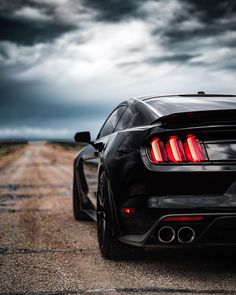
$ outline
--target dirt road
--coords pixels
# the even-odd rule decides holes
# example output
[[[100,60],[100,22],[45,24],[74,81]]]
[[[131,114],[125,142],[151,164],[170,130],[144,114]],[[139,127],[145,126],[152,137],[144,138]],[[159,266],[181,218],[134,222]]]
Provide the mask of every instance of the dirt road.
[[[10,155],[1,158],[0,163],[0,294],[128,294],[236,294],[236,250],[150,250],[141,258],[135,260],[116,262],[106,261],[101,258],[98,249],[96,237],[96,225],[92,222],[77,222],[73,219],[71,203],[72,162],[75,152],[66,150],[62,148],[43,143],[30,143],[24,148]]]

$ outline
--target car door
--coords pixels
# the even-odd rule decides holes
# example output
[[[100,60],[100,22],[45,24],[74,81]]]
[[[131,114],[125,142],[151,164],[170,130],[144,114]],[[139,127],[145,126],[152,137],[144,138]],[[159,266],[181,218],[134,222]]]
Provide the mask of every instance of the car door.
[[[115,128],[126,108],[126,105],[121,105],[113,111],[105,122],[99,133],[95,142],[94,141],[94,146],[90,145],[88,149],[88,153],[87,153],[82,157],[82,161],[81,163],[84,176],[85,184],[87,192],[86,193],[89,200],[92,204],[95,209],[96,207],[96,197],[98,182],[98,168],[101,155],[106,147],[110,135],[114,132]]]

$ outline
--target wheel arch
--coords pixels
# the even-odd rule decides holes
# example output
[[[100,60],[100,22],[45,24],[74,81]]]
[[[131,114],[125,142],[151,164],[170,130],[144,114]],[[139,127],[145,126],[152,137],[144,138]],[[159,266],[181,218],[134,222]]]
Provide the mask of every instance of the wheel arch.
[[[119,234],[120,232],[119,220],[118,218],[117,209],[113,195],[110,179],[109,174],[106,168],[105,169],[105,165],[101,162],[99,167],[98,174],[98,180],[99,180],[103,172],[104,172],[107,178],[108,182],[108,188],[109,192],[108,196],[109,200],[109,206],[112,213],[111,215],[112,217],[112,223],[116,234]]]

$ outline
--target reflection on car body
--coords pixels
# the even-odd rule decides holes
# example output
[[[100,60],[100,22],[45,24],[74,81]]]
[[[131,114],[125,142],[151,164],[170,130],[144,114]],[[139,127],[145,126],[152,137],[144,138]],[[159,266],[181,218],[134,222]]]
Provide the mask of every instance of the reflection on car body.
[[[76,142],[85,142],[89,144],[76,156],[74,163],[74,178],[73,201],[74,215],[77,220],[85,220],[92,219],[97,221],[98,240],[101,252],[104,257],[110,259],[118,259],[142,252],[145,247],[185,247],[219,245],[236,245],[236,97],[232,95],[226,95],[206,94],[201,92],[197,94],[166,96],[159,97],[155,96],[130,99],[121,103],[111,114],[102,127],[95,141],[91,141],[89,132],[76,133],[75,138]]]

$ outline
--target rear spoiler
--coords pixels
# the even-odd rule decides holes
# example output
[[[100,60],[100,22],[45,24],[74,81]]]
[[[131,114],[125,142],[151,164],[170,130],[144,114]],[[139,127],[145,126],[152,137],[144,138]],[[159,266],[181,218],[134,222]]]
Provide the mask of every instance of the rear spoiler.
[[[218,110],[189,112],[175,113],[161,117],[154,121],[152,124],[157,124],[164,127],[169,128],[198,126],[202,126],[207,124],[222,125],[236,125],[236,109],[232,109],[228,110]]]

